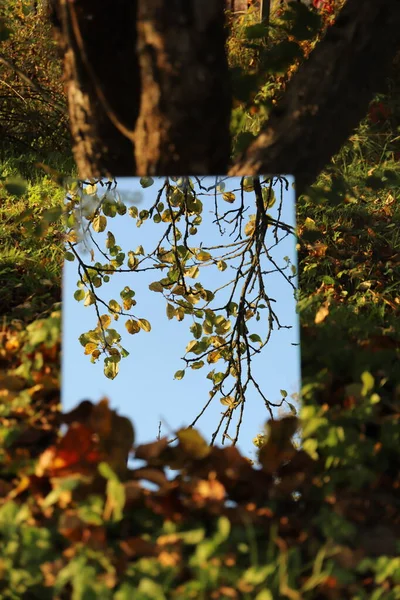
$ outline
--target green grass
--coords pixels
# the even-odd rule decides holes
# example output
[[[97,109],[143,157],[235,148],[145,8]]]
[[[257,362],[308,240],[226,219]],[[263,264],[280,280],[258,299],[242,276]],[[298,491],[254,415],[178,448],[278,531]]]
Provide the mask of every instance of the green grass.
[[[63,227],[60,220],[46,225],[43,219],[44,210],[63,204],[64,191],[45,175],[41,178],[37,177],[34,182],[28,182],[26,191],[20,198],[9,193],[4,187],[0,189],[0,284],[2,291],[0,299],[0,315],[11,315],[29,319],[51,307],[52,303],[61,300],[61,276],[64,252],[62,237]]]

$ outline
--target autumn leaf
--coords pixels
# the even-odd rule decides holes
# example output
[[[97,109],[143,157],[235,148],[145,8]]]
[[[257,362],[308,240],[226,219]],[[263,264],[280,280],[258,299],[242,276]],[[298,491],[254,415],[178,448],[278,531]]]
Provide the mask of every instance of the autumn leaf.
[[[266,443],[261,446],[258,453],[258,459],[262,466],[264,471],[271,474],[277,470],[281,464],[294,457],[296,450],[293,445],[292,438],[298,426],[298,418],[291,416],[275,421],[269,421],[266,426],[267,432],[267,438]]]
[[[140,328],[147,332],[150,332],[151,330],[151,326],[149,322],[145,319],[139,319],[138,322]]]
[[[205,251],[201,250],[197,253],[197,256],[196,256],[198,260],[204,262],[209,260],[212,258],[211,254]]]
[[[318,310],[315,317],[315,323],[318,324],[324,321],[328,315],[329,313],[329,304],[330,304],[329,300],[326,300]]]
[[[185,428],[180,430],[176,433],[180,443],[180,447],[187,456],[194,459],[200,459],[204,458],[211,452],[211,448],[207,443],[202,437],[198,431],[192,428]]]
[[[97,325],[100,325],[101,324],[104,329],[108,328],[111,323],[111,319],[110,315],[105,314],[100,317],[100,323]]]
[[[137,321],[131,319],[126,321],[125,326],[128,332],[128,333],[132,334],[132,335],[137,333],[140,331],[140,327]]]
[[[222,198],[227,202],[229,203],[233,203],[235,200],[235,194],[232,192],[222,193]]]
[[[79,423],[73,422],[67,432],[57,445],[49,448],[40,456],[36,470],[36,475],[41,476],[46,475],[51,476],[64,477],[72,473],[86,474],[94,472],[102,458],[99,448],[98,441],[95,437],[93,429]]]

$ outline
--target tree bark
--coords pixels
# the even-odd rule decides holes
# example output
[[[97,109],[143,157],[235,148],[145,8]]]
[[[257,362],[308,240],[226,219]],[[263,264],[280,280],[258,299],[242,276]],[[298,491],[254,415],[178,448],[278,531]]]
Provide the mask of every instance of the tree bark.
[[[229,77],[225,53],[224,0],[114,0],[112,17],[97,0],[53,0],[57,5],[65,56],[65,70],[75,157],[81,177],[106,175],[185,174],[220,174],[228,171],[230,103]],[[229,175],[248,175],[266,173],[295,175],[298,194],[304,192],[347,139],[363,117],[374,94],[384,88],[386,74],[400,42],[400,0],[364,0],[361,6],[358,0],[348,0],[336,22],[289,83],[283,97],[257,139],[229,170]]]
[[[141,105],[135,133],[137,171],[138,175],[153,174],[213,174],[226,173],[230,152],[229,126],[231,105],[230,82],[225,47],[225,33],[224,0],[138,0],[138,52],[141,75]]]
[[[263,173],[278,174],[291,174],[295,176],[297,195],[303,193],[348,138],[366,113],[369,103],[375,94],[384,88],[385,79],[396,51],[400,46],[400,2],[396,0],[365,0],[361,6],[359,0],[348,0],[337,20],[289,83],[282,100],[273,111],[267,124],[258,137],[230,170],[229,175],[250,175]]]
[[[224,0],[114,0],[111,15],[98,0],[55,0],[59,38],[64,56],[64,66],[74,155],[80,177],[115,175],[121,176],[155,174],[217,174],[226,172],[229,163],[230,145],[229,125],[231,105],[230,81],[225,50],[225,31]]]
[[[112,13],[96,0],[53,0],[53,12],[52,19],[56,27],[57,36],[64,59],[64,75],[69,111],[74,156],[80,178],[116,175],[133,175],[136,171],[133,144],[133,131],[139,111],[140,89],[138,62],[135,50],[136,34],[136,0],[113,0]]]

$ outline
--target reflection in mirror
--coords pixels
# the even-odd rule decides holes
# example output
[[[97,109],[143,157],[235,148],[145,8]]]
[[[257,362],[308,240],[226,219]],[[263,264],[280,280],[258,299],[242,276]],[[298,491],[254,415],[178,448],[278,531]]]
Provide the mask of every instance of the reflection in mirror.
[[[295,413],[300,381],[298,325],[295,304],[297,273],[294,228],[294,191],[290,180],[283,177],[256,177],[130,178],[77,185],[68,195],[67,258],[64,269],[63,302],[63,410],[70,410],[86,397],[97,402],[103,395],[110,399],[111,406],[132,419],[136,432],[136,443],[150,442],[160,435],[173,439],[178,428],[194,425],[207,440],[217,444],[237,444],[245,455],[255,457],[254,438],[262,432],[265,421],[273,416]]]

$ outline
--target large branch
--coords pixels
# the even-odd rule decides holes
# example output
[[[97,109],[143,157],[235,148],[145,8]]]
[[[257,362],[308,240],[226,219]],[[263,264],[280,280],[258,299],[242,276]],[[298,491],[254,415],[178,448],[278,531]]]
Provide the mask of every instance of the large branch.
[[[250,175],[263,173],[278,174],[290,173],[295,176],[297,195],[303,193],[342,146],[367,112],[368,105],[375,93],[381,91],[385,85],[385,79],[395,54],[400,46],[400,0],[348,0],[337,20],[289,83],[282,100],[273,112],[267,124],[258,137],[230,170],[229,175]]]

